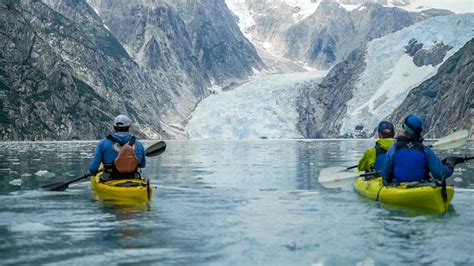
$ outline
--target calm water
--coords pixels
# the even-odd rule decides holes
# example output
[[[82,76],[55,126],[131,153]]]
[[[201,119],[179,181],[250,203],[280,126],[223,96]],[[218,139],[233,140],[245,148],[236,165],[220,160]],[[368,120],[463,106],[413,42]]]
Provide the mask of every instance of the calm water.
[[[167,151],[158,157],[150,158],[144,172],[157,188],[150,206],[119,206],[97,200],[86,182],[72,184],[66,192],[47,192],[36,190],[39,186],[80,176],[85,172],[95,146],[95,142],[0,143],[0,264],[6,265],[21,264],[84,265],[137,263],[141,264],[180,265],[399,265],[427,264],[438,265],[474,265],[474,163],[462,165],[450,180],[458,189],[447,214],[428,214],[386,209],[378,203],[363,199],[351,189],[328,189],[320,186],[317,181],[319,170],[323,167],[354,164],[366,148],[373,145],[373,141],[280,141],[263,140],[259,141],[169,141]],[[474,143],[470,142],[464,148],[438,154],[443,157],[449,154],[474,154]]]

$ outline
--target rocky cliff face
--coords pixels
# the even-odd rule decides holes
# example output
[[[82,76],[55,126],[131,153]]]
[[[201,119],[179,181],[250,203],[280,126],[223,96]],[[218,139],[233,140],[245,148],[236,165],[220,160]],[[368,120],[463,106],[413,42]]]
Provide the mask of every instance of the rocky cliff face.
[[[305,138],[324,138],[339,137],[339,129],[341,126],[341,120],[346,112],[346,104],[352,97],[352,88],[363,71],[365,67],[365,49],[357,49],[348,55],[347,59],[333,67],[320,84],[305,84],[300,87],[301,95],[297,101],[297,110],[300,115],[297,124],[297,128]]]
[[[371,40],[396,31],[428,18],[432,17],[452,14],[451,11],[431,9],[420,12],[410,12],[401,8],[389,7],[387,5],[400,7],[409,4],[409,1],[352,0],[348,1],[339,0],[331,1],[298,1],[256,0],[227,0],[228,4],[236,14],[243,32],[257,45],[274,54],[304,65],[308,65],[322,69],[327,69],[344,60],[352,50],[359,48]],[[348,8],[345,4],[350,4],[352,8]]]
[[[259,70],[263,68],[263,64],[252,45],[245,38],[239,30],[232,16],[223,1],[212,1],[208,0],[194,1],[152,1],[142,0],[136,1],[116,0],[88,0],[89,4],[95,9],[107,27],[122,43],[135,62],[139,64],[141,69],[152,82],[168,93],[163,107],[157,106],[163,110],[161,121],[165,129],[180,134],[179,131],[198,102],[209,94],[208,87],[216,85],[224,87],[253,73],[254,69]]]
[[[131,113],[133,118],[146,124],[145,120],[133,115],[137,109],[133,100],[129,101],[126,97],[133,97],[132,90],[144,82],[144,78],[137,74],[137,69],[126,52],[115,38],[109,32],[97,25],[96,20],[92,17],[88,17],[93,21],[88,26],[75,23],[54,11],[41,2],[33,1],[8,1],[0,4],[1,35],[0,41],[1,51],[1,59],[0,78],[2,90],[2,140],[21,139],[72,139],[95,138],[109,131],[111,121],[114,115],[121,112]],[[160,126],[152,126],[153,132],[161,132]],[[128,73],[134,73],[138,76],[130,79]]]
[[[427,48],[423,48],[423,43],[418,43],[417,39],[411,39],[406,47],[405,45],[406,52],[409,56],[413,57],[413,62],[417,67],[426,66],[430,65],[435,66],[443,62],[443,60],[449,50],[454,48],[448,45],[444,45],[443,42],[437,43],[432,47]]]
[[[472,25],[474,17],[468,14],[432,18],[370,42],[362,49],[357,49],[341,63],[335,65],[320,85],[306,85],[303,89],[298,105],[299,118],[298,126],[302,134],[307,138],[353,137],[356,131],[369,137],[380,120],[385,119],[397,109],[407,96],[415,93],[429,98],[422,105],[411,96],[412,109],[407,109],[410,113],[422,106],[426,109],[432,108],[429,114],[425,113],[429,122],[433,119],[438,122],[439,117],[448,116],[452,111],[454,119],[446,119],[446,125],[457,127],[458,123],[471,128],[472,117],[470,104],[472,97],[472,67],[467,59],[463,61],[455,56],[446,62],[450,57],[472,38],[472,33],[468,25]],[[439,88],[449,85],[460,87],[444,94]],[[464,48],[465,58],[469,58],[467,50],[472,49],[472,45]],[[443,132],[439,127],[433,130],[432,134]],[[435,96],[441,104],[433,106]],[[455,75],[456,70],[461,75],[460,79]],[[454,68],[456,60],[458,68]],[[435,75],[439,77],[433,81]],[[415,89],[418,85],[423,87]],[[441,68],[441,62],[445,62]]]
[[[353,50],[362,46],[371,40],[399,30],[429,17],[439,15],[439,12],[412,13],[398,8],[391,8],[376,4],[366,4],[357,9],[350,11],[346,10],[338,4],[333,2],[322,2],[314,14],[288,29],[285,35],[285,57],[297,61],[302,61],[322,69],[327,69],[344,59]],[[447,10],[444,14],[451,14]]]
[[[388,119],[400,126],[407,115],[416,114],[421,116],[425,123],[425,137],[432,138],[436,138],[444,136],[456,130],[464,129],[468,129],[471,133],[474,132],[474,105],[473,101],[474,97],[474,39],[471,39],[468,43],[442,64],[438,70],[437,74],[412,90],[403,102],[393,113]]]
[[[200,100],[208,95],[207,88],[213,84],[226,84],[247,76],[264,65],[240,33],[222,35],[223,27],[212,31],[217,22],[226,19],[225,23],[235,23],[229,13],[222,9],[222,1],[186,1],[199,7],[188,14],[186,22],[181,16],[178,8],[163,1],[98,1],[72,0],[16,1],[10,0],[0,3],[0,35],[1,59],[0,74],[2,103],[1,108],[2,139],[95,139],[109,132],[112,118],[119,113],[126,113],[134,120],[136,132],[139,136],[155,138],[159,135],[167,137],[180,137],[179,125],[183,123]],[[191,26],[193,20],[209,25],[207,32],[199,32]],[[234,62],[232,67],[216,69]],[[179,6],[184,10],[189,6]]]
[[[192,40],[194,52],[199,63],[213,83],[225,86],[245,78],[264,67],[262,60],[258,56],[255,48],[243,35],[236,23],[235,19],[223,0],[200,0],[198,1],[180,0],[178,1],[172,1],[185,21]]]

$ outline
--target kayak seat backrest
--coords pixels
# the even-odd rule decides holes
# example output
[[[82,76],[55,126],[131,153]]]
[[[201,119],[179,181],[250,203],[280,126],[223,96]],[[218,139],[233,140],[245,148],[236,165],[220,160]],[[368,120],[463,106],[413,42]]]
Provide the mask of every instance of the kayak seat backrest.
[[[406,186],[407,188],[411,188],[426,187],[430,186],[434,188],[438,187],[438,184],[435,182],[420,182],[418,183],[411,183]]]
[[[131,187],[146,186],[145,184],[137,182],[129,181],[125,181],[127,182],[115,184],[114,186],[117,187]]]

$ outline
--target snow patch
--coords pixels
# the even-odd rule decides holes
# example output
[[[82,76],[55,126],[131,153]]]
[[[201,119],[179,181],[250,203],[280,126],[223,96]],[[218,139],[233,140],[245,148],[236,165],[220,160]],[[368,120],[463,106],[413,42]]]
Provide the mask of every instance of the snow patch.
[[[339,5],[348,11],[352,11],[357,9],[358,10],[363,10],[367,8],[366,6],[362,6],[359,4],[356,5],[344,4],[339,3]]]
[[[225,2],[229,9],[238,17],[238,21],[237,22],[239,27],[244,34],[248,33],[248,29],[256,24],[255,19],[254,21],[253,13],[251,12],[246,4],[246,0],[225,0]]]
[[[343,124],[340,131],[341,135],[352,133],[357,125],[362,124],[366,133],[371,133],[379,121],[391,114],[403,101],[411,90],[435,74],[441,64],[434,67],[430,66],[417,67],[413,62],[412,58],[405,54],[405,47],[412,38],[428,47],[440,42],[453,47],[447,54],[444,61],[452,55],[474,36],[472,29],[474,22],[474,15],[458,15],[437,17],[429,19],[378,39],[368,42],[366,60],[367,67],[352,91],[353,97],[347,104],[347,112],[343,120]]]
[[[89,1],[89,5],[99,17],[100,15],[100,14],[98,10],[99,9],[96,9],[92,4],[91,5]]]

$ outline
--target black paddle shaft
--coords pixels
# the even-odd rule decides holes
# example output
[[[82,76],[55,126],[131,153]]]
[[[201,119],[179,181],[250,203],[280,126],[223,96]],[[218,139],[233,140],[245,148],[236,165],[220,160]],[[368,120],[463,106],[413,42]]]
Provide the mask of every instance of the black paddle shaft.
[[[51,191],[64,191],[68,188],[69,184],[73,183],[86,178],[90,176],[88,174],[84,174],[86,175],[74,179],[69,181],[63,182],[58,182],[47,185],[42,186],[41,188],[42,190]]]

